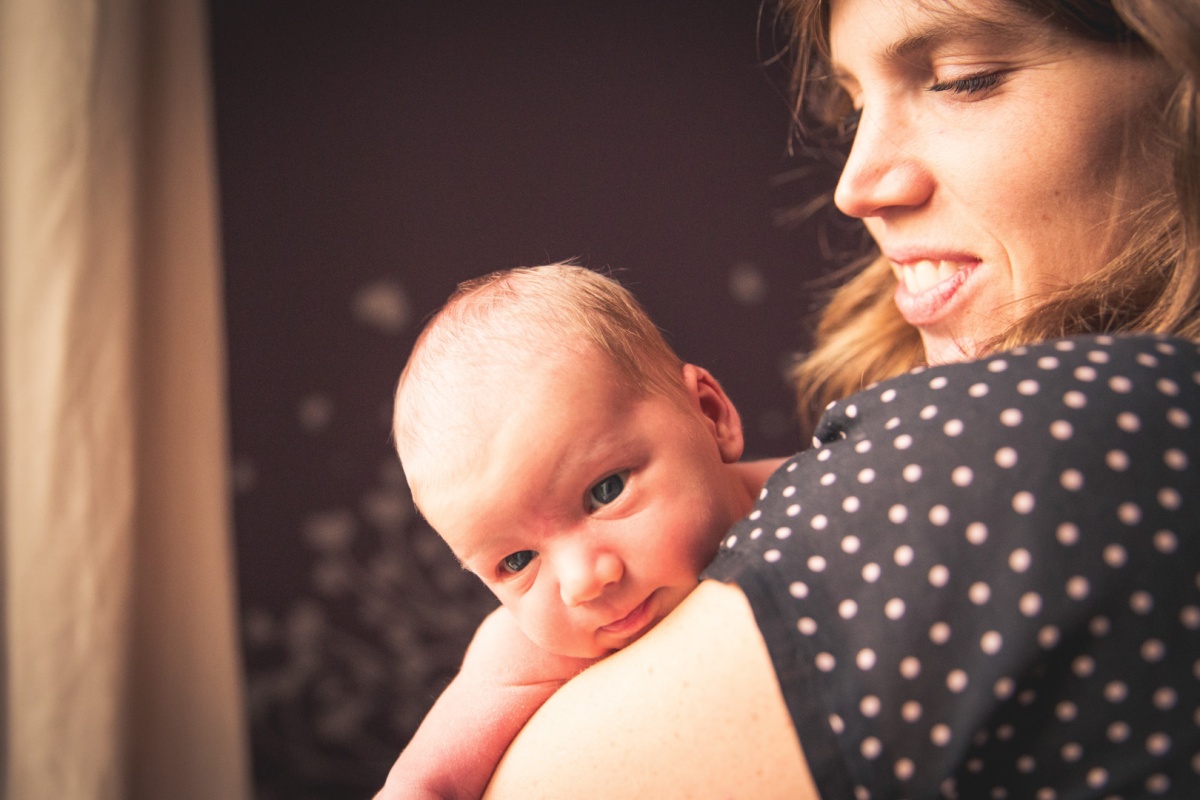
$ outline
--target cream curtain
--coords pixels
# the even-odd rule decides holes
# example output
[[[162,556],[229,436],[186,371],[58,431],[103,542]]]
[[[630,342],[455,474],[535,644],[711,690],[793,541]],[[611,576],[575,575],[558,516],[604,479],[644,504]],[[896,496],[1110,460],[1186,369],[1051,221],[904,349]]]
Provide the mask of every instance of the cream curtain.
[[[0,763],[5,798],[34,799],[249,798],[248,757],[237,652],[226,477],[223,354],[205,4],[198,0],[0,0],[0,424],[2,672]]]

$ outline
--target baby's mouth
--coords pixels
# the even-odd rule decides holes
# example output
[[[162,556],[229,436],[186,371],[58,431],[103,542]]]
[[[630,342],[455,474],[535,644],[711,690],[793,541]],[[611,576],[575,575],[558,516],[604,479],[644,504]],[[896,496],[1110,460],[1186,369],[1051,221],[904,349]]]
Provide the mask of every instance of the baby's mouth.
[[[645,622],[652,595],[644,600],[625,616],[599,629],[606,633],[620,635],[634,631]]]

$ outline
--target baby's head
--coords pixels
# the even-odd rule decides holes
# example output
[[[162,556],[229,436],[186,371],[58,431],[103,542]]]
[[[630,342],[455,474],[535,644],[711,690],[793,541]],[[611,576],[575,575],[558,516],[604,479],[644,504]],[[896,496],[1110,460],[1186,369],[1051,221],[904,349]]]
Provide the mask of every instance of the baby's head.
[[[527,635],[544,648],[564,655],[599,656],[626,645],[666,615],[694,586],[698,574],[715,552],[721,536],[746,510],[730,467],[742,454],[742,434],[736,411],[711,374],[678,358],[632,296],[615,281],[574,265],[559,264],[500,272],[463,284],[422,333],[399,382],[395,419],[396,443],[416,504],[467,569],[477,574],[513,613]]]

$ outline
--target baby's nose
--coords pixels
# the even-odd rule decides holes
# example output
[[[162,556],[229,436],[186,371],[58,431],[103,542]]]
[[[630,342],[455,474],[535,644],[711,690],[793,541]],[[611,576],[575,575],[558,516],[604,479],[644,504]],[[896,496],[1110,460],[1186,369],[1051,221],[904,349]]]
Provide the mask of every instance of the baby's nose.
[[[621,560],[614,554],[605,552],[597,553],[585,553],[576,555],[560,567],[560,591],[563,602],[568,606],[578,606],[600,597],[608,585],[618,582],[623,575],[623,566]]]

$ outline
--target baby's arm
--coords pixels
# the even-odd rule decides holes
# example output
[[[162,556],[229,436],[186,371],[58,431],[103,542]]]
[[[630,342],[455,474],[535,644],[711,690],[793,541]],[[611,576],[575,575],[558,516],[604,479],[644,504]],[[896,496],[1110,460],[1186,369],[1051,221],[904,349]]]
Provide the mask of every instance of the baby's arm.
[[[397,800],[445,798],[480,798],[507,747],[532,714],[565,682],[595,661],[552,655],[533,644],[520,630],[512,616],[502,606],[481,623],[464,658],[459,674],[446,688],[392,768],[376,800]]]

